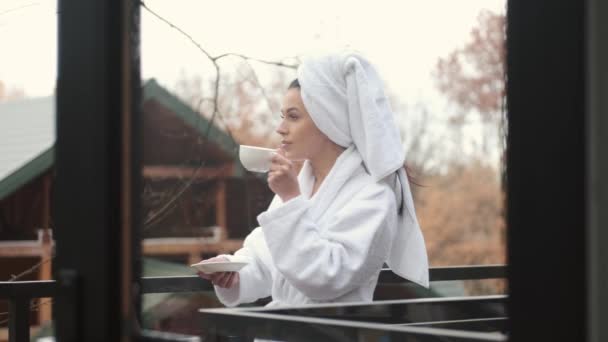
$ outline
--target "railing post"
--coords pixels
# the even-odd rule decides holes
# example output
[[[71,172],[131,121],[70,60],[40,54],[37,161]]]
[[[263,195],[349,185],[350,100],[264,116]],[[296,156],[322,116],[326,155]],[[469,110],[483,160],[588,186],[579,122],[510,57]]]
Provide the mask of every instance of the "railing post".
[[[29,309],[30,299],[21,297],[9,298],[9,320],[8,324],[9,338],[9,342],[29,342],[30,338],[29,333]]]
[[[61,317],[60,327],[57,323],[55,324],[56,330],[55,335],[58,341],[76,341],[82,334],[83,321],[82,316],[81,289],[79,285],[79,278],[77,272],[72,269],[63,269],[58,271],[57,282],[59,293],[54,302],[62,305],[57,305],[54,311],[55,317]],[[62,327],[68,327],[71,329],[65,329]]]

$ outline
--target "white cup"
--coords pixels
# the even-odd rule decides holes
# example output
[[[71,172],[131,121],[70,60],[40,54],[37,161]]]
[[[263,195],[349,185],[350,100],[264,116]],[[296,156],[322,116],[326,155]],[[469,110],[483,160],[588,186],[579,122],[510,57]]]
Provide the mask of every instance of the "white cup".
[[[248,170],[254,172],[268,172],[271,164],[271,160],[272,156],[276,153],[276,150],[267,148],[252,146],[244,145],[240,145],[239,150],[239,158],[243,166]]]

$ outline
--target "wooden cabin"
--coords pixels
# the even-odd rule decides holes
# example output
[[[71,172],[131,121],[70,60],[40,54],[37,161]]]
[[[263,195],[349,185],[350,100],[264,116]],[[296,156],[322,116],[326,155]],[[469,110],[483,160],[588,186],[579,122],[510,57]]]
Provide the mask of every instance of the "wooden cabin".
[[[191,108],[152,79],[146,82],[143,88],[143,213],[143,254],[183,264],[196,262],[207,256],[234,251],[242,246],[242,239],[257,225],[256,216],[268,206],[273,194],[268,188],[264,177],[246,172],[238,162],[238,143],[231,136]],[[53,170],[55,131],[55,98],[52,96],[0,103],[0,276],[4,281],[17,277],[21,280],[51,279],[53,245],[52,232],[56,228],[53,223]],[[33,323],[47,321],[50,317],[50,305],[33,314]],[[33,272],[23,273],[33,266],[42,262]],[[0,304],[0,312],[6,312],[6,305]]]

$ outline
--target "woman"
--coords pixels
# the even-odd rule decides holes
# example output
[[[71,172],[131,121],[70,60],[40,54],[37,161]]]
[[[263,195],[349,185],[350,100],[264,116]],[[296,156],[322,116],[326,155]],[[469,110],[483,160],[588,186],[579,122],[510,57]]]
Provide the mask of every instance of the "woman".
[[[282,136],[281,146],[273,159],[268,178],[269,187],[276,194],[267,211],[258,216],[259,227],[253,230],[244,241],[244,246],[233,255],[221,255],[208,261],[245,260],[250,263],[239,271],[198,275],[212,281],[219,299],[228,307],[272,296],[271,306],[332,302],[350,302],[371,301],[381,268],[385,262],[399,275],[423,286],[428,286],[428,264],[424,240],[416,219],[412,197],[403,164],[405,159],[398,131],[378,74],[367,60],[357,53],[345,52],[306,59],[298,69],[298,79],[291,84],[283,101],[282,121],[276,131]],[[297,174],[295,164],[298,160],[305,162]]]

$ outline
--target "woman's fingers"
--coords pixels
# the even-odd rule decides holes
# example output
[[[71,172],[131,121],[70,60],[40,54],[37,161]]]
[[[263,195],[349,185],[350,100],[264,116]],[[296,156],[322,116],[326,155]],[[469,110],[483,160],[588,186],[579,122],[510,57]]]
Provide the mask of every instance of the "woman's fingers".
[[[220,280],[220,286],[225,288],[228,287],[229,282],[232,277],[232,273],[234,272],[227,272],[224,277]]]
[[[204,279],[213,281],[214,278],[216,273],[205,273],[201,271],[198,271],[197,274],[200,277]],[[230,261],[225,257],[221,256],[217,256],[209,259],[204,260],[201,262],[211,262],[226,261]]]
[[[293,166],[292,166],[291,162],[287,163],[279,162],[273,162],[270,166],[268,176],[278,176],[286,174],[288,174],[291,170]]]
[[[219,273],[217,278],[215,282],[216,285],[221,287],[225,287],[225,283],[227,278],[229,277],[229,273],[227,272],[223,272]]]
[[[202,272],[199,271],[198,274],[198,276],[204,279],[210,280],[211,278],[211,274],[209,274]]]
[[[210,280],[214,285],[218,285],[219,287],[219,282],[223,277],[225,273],[226,272],[215,272],[217,273],[213,273]]]
[[[232,287],[230,285],[234,276],[234,272],[230,272],[227,277],[226,276],[223,286],[224,284],[224,287],[228,288]]]
[[[228,288],[231,288],[237,285],[240,279],[239,273],[237,272],[233,272],[232,276],[228,284]]]
[[[224,272],[206,273],[198,271],[200,272],[197,272],[198,276],[204,279],[208,280],[214,285],[224,288],[230,288],[238,283],[239,277],[238,272]]]
[[[227,283],[227,287],[230,288],[231,288],[235,285],[238,274],[237,272],[232,272],[232,273]]]
[[[223,288],[230,287],[231,287],[231,283],[232,283],[235,276],[233,275],[237,272],[217,272],[212,275],[211,282],[215,285]]]
[[[281,165],[291,165],[292,163],[293,162],[282,155],[278,153],[275,153],[271,159],[272,164]]]
[[[216,284],[218,279],[220,279],[220,274],[218,273],[210,273],[198,272],[198,276],[203,279],[208,280],[214,284]]]

